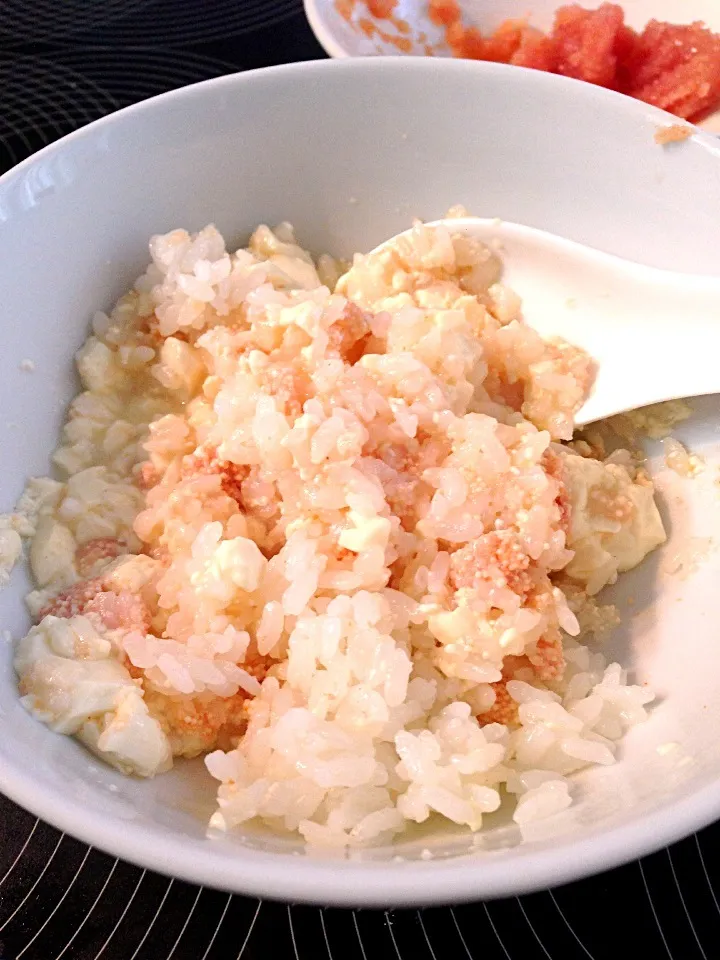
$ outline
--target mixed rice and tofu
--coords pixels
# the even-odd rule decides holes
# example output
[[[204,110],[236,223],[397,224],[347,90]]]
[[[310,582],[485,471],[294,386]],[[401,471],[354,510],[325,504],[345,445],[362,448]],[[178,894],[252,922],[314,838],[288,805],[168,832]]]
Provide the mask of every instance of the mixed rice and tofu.
[[[32,478],[15,512],[0,518],[0,550],[6,571],[21,556],[24,539],[36,587],[26,599],[35,626],[16,643],[15,662],[24,706],[54,731],[73,736],[123,773],[152,778],[183,758],[201,756],[218,786],[213,828],[230,829],[251,820],[300,835],[312,846],[345,848],[390,841],[412,824],[436,815],[474,830],[505,801],[518,825],[561,811],[571,803],[571,773],[589,765],[614,763],[617,740],[645,715],[653,694],[603,658],[598,638],[617,618],[595,595],[666,539],[649,479],[625,450],[601,461],[590,443],[573,441],[573,417],[592,383],[592,360],[565,342],[545,342],[522,322],[518,297],[500,283],[502,266],[494,251],[470,239],[421,225],[390,248],[342,264],[325,255],[315,262],[284,225],[258,228],[246,248],[231,254],[212,225],[193,236],[180,229],[150,240],[151,266],[108,315],[99,312],[76,362],[84,390],[73,400],[54,461],[60,479]]]

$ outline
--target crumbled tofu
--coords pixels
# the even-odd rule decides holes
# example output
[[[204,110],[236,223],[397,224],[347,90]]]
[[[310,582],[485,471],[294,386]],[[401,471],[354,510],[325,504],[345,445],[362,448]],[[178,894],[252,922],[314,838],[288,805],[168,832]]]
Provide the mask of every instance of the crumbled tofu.
[[[690,478],[695,477],[705,469],[705,462],[700,456],[691,453],[676,439],[669,437],[663,440],[664,456],[666,466],[680,476]]]
[[[115,560],[105,569],[104,574],[106,580],[117,592],[124,590],[138,594],[165,570],[159,561],[143,554],[138,555],[127,555],[119,557]]]
[[[12,527],[9,516],[0,516],[0,587],[6,585],[12,570],[22,553],[22,541],[20,535]]]
[[[634,440],[639,435],[648,437],[652,439],[661,439],[669,435],[676,425],[688,419],[692,413],[692,407],[684,400],[671,400],[624,413],[611,418],[606,423],[620,436],[628,440]]]
[[[563,454],[571,511],[571,522],[567,545],[576,554],[565,569],[567,576],[586,585],[587,592],[592,595],[608,584],[615,582],[618,573],[632,569],[654,548],[665,542],[666,537],[651,486],[634,482],[625,466],[614,463],[605,463],[571,454]]]
[[[39,517],[54,513],[65,491],[65,485],[47,477],[29,479],[12,516],[14,529],[24,538],[34,537]]]
[[[600,638],[620,624],[620,617],[617,609],[613,604],[599,604],[595,597],[588,596],[582,586],[571,581],[565,581],[561,585],[570,609],[577,618],[580,630],[577,639],[582,639],[590,635]]]
[[[48,516],[39,518],[34,539],[31,544],[29,554],[30,563],[34,578],[39,587],[43,588],[60,579],[64,584],[71,582],[75,577],[74,559],[76,547],[76,542],[69,528]]]
[[[14,513],[0,515],[0,588],[7,584],[12,570],[22,553],[22,538],[34,538],[39,520],[42,516],[49,516],[55,510],[64,489],[63,485],[48,478],[31,478],[15,508]]]
[[[172,764],[170,745],[159,723],[151,717],[142,697],[142,691],[116,656],[112,642],[101,634],[96,623],[83,615],[65,618],[47,616],[17,644],[14,666],[19,676],[23,706],[58,733],[75,734],[102,758],[123,772],[148,777],[169,769]]]
[[[117,363],[114,352],[95,337],[90,337],[76,355],[76,362],[79,375],[85,389],[99,393],[111,391],[115,384]]]
[[[353,552],[359,553],[374,546],[380,546],[384,548],[387,542],[391,527],[390,521],[386,518],[380,517],[368,519],[359,515],[351,517],[356,525],[352,528],[344,530],[339,535],[338,542],[340,546]]]

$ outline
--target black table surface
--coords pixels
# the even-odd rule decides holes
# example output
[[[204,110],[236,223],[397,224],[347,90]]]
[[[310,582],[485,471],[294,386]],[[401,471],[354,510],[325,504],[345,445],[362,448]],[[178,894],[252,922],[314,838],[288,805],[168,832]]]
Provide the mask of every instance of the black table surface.
[[[388,911],[324,909],[258,901],[191,885],[126,864],[58,832],[0,795],[0,960],[334,960],[380,960],[384,958],[433,960],[622,960],[626,957],[695,960],[720,958],[720,826],[715,826],[647,859],[572,885],[519,898],[447,908]],[[306,23],[301,0],[0,0],[0,171],[75,128],[123,106],[176,87],[239,70],[324,56]]]

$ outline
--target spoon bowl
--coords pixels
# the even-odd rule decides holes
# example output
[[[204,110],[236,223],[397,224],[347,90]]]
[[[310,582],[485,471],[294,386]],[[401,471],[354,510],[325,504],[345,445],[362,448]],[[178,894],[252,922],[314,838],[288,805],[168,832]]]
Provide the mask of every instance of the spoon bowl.
[[[497,251],[503,262],[503,282],[521,296],[524,321],[546,339],[561,338],[584,350],[596,362],[596,374],[591,393],[575,417],[578,426],[659,401],[720,393],[720,278],[681,274],[640,265],[532,227],[498,220],[468,217],[440,220],[430,223],[481,241]],[[373,253],[391,247],[412,231],[406,231],[378,246]]]

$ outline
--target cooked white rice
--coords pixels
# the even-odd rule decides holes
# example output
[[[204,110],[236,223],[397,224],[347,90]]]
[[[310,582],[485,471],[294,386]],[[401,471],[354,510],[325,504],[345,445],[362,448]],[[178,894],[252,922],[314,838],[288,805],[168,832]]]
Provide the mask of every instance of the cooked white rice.
[[[298,831],[311,844],[342,848],[386,841],[434,813],[476,831],[507,794],[520,824],[560,811],[571,802],[570,774],[587,765],[614,763],[616,743],[628,727],[644,718],[650,691],[627,683],[624,671],[571,638],[612,624],[615,612],[598,607],[592,596],[665,539],[650,485],[621,457],[603,463],[565,447],[591,378],[589,359],[566,343],[546,343],[522,323],[518,298],[499,283],[501,264],[489,249],[444,230],[418,226],[391,250],[358,258],[334,289],[344,267],[325,255],[315,264],[286,225],[258,228],[247,247],[230,255],[213,226],[192,237],[180,229],[150,241],[151,266],[109,315],[98,313],[77,361],[84,390],[74,401],[54,461],[64,480],[33,479],[15,513],[0,519],[0,561],[12,567],[25,537],[37,589],[27,598],[36,626],[17,644],[16,663],[24,705],[56,731],[74,735],[123,772],[152,777],[180,757],[202,755],[219,785],[214,827],[229,828],[257,818],[280,830]]]

